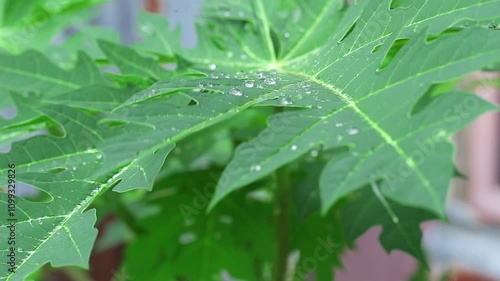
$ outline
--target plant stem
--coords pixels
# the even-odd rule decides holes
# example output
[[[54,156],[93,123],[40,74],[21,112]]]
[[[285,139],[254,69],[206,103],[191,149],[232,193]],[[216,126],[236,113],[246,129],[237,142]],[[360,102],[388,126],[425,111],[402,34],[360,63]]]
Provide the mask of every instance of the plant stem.
[[[273,281],[284,281],[286,277],[287,261],[289,250],[289,211],[290,185],[287,166],[286,166],[276,170],[276,187],[275,198],[276,210],[275,225],[276,253],[274,265],[274,274]]]

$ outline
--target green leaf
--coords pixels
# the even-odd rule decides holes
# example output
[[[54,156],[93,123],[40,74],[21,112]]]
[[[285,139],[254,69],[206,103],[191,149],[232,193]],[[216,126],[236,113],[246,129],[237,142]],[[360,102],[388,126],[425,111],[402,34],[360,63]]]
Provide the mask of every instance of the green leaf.
[[[158,15],[141,12],[138,16],[139,26],[139,32],[142,38],[142,41],[136,45],[137,48],[146,50],[152,53],[158,54],[171,59],[175,56],[172,45],[172,39],[175,38],[177,43],[181,35],[180,31],[177,27],[173,32],[168,29],[170,29],[169,24],[164,17]]]
[[[348,205],[341,210],[341,217],[340,217],[342,228],[350,245],[354,245],[355,240],[373,226],[380,225],[384,228],[380,236],[380,241],[382,245],[387,252],[397,249],[404,251],[412,255],[424,264],[427,264],[426,259],[421,246],[422,232],[420,228],[421,223],[429,220],[436,219],[435,215],[427,211],[401,205],[391,200],[387,200],[381,193],[376,183],[372,183],[371,188],[365,188],[354,195],[355,199],[351,201]]]
[[[47,116],[61,126],[64,131],[64,138],[47,135],[38,136],[22,141],[14,143],[9,154],[0,154],[0,177],[7,178],[9,164],[16,164],[16,181],[32,185],[50,197],[50,202],[36,203],[17,197],[16,213],[18,233],[22,233],[16,243],[18,250],[18,267],[16,273],[9,274],[6,263],[2,264],[3,274],[0,278],[4,280],[20,280],[47,262],[54,266],[77,265],[86,268],[91,248],[97,235],[96,230],[92,227],[96,220],[94,211],[85,211],[96,197],[119,182],[116,188],[120,191],[142,188],[151,189],[152,181],[168,152],[168,147],[157,153],[140,152],[131,150],[131,154],[140,156],[135,160],[128,158],[122,166],[105,166],[106,158],[124,160],[127,155],[115,155],[104,147],[104,142],[118,130],[99,126],[95,117],[64,106],[47,106],[39,109]],[[7,204],[7,194],[1,193],[2,206]],[[6,228],[8,224],[7,218],[2,218],[2,227]],[[3,252],[8,251],[4,247]]]
[[[176,280],[180,278],[186,278],[190,280],[205,280],[220,279],[224,270],[233,278],[248,280],[262,280],[258,276],[259,269],[254,268],[259,260],[269,260],[272,255],[272,241],[266,238],[272,235],[272,229],[267,218],[272,211],[270,204],[255,202],[245,199],[245,194],[238,194],[228,200],[208,216],[202,211],[204,205],[208,204],[212,179],[209,172],[191,172],[187,174],[182,174],[168,178],[158,184],[159,189],[153,191],[150,202],[161,206],[162,210],[160,214],[148,218],[141,222],[146,234],[133,242],[126,252],[124,268],[129,275],[142,280]],[[160,196],[167,191],[160,187],[169,184],[171,196]],[[238,212],[241,205],[251,210],[251,216],[244,212]],[[137,260],[137,255],[146,252],[150,253],[142,259]],[[161,214],[170,214],[167,218]]]
[[[339,146],[350,146],[352,153],[329,164],[323,172],[321,183],[321,194],[324,212],[340,198],[365,184],[371,177],[388,179],[381,185],[382,192],[402,202],[432,210],[442,216],[444,199],[449,179],[442,178],[441,172],[451,172],[451,147],[446,138],[481,113],[494,108],[475,98],[460,94],[450,94],[439,97],[424,111],[411,117],[409,113],[423,91],[432,83],[449,80],[467,73],[497,59],[499,37],[488,35],[496,31],[481,29],[469,29],[453,34],[444,36],[430,43],[425,41],[425,31],[415,34],[397,55],[392,63],[382,70],[378,69],[385,55],[396,39],[396,33],[384,42],[381,49],[373,53],[374,43],[358,48],[347,56],[342,54],[347,47],[354,47],[349,39],[357,37],[354,31],[339,45],[326,48],[315,57],[338,57],[333,63],[326,60],[310,60],[311,65],[309,69],[302,65],[303,72],[282,70],[283,74],[277,77],[283,93],[281,104],[307,108],[306,110],[289,112],[274,115],[270,120],[270,128],[255,139],[239,147],[232,162],[223,175],[212,206],[231,191],[270,173],[278,167],[296,159],[314,147],[320,144],[328,148]],[[448,104],[458,103],[475,104],[468,114],[462,115],[458,112],[442,115]],[[437,153],[420,156],[411,153],[419,153],[418,141],[433,142]],[[406,169],[410,171],[407,176],[398,177],[397,187],[393,185],[395,176],[400,174],[398,169]],[[439,163],[441,174],[428,167],[429,163]],[[252,171],[251,166],[261,166],[261,172]],[[265,135],[273,135],[273,141],[264,141]],[[445,52],[451,46],[456,46],[453,53]],[[272,131],[282,131],[286,125],[286,132],[277,134]],[[444,141],[435,141],[437,133]],[[477,42],[483,40],[484,44],[477,48]],[[409,194],[403,186],[413,189]],[[315,102],[308,97],[308,93],[314,96]],[[263,86],[267,91],[275,89]],[[399,94],[404,89],[405,95]]]
[[[129,75],[135,75],[144,79],[151,78],[157,80],[167,78],[167,70],[164,68],[153,59],[140,56],[137,52],[130,48],[115,43],[99,40],[99,45],[108,58],[120,69],[122,74]]]
[[[500,1],[482,1],[478,5],[463,1],[458,5],[446,5],[436,13],[437,2],[416,4],[417,9],[428,12],[416,14],[416,10],[399,7],[390,10],[391,1],[378,0],[351,6],[328,42],[320,50],[312,51],[296,60],[279,61],[270,32],[274,32],[266,7],[259,1],[252,2],[253,20],[260,23],[255,31],[243,33],[246,37],[225,36],[227,40],[238,40],[245,50],[254,46],[261,46],[252,54],[267,63],[261,68],[277,68],[277,72],[246,74],[240,71],[233,76],[218,71],[203,79],[182,79],[159,83],[130,99],[124,106],[139,106],[149,112],[161,112],[161,115],[142,115],[135,109],[121,121],[153,125],[156,130],[168,129],[163,124],[171,124],[173,120],[181,120],[180,135],[201,129],[232,116],[234,112],[260,104],[304,108],[276,114],[269,119],[269,128],[256,138],[239,146],[232,161],[223,174],[212,202],[211,208],[230,192],[269,174],[279,167],[297,159],[315,146],[322,145],[327,149],[344,146],[350,147],[350,153],[329,162],[322,173],[320,184],[323,213],[343,196],[360,188],[372,179],[382,179],[381,189],[384,194],[406,204],[431,210],[442,216],[449,178],[441,174],[452,175],[452,147],[448,140],[449,136],[482,113],[495,108],[478,99],[461,93],[442,94],[417,114],[411,115],[411,110],[430,85],[459,77],[497,60],[500,38],[493,29],[469,28],[435,37],[429,43],[427,39],[465,17],[478,20],[494,17],[491,8],[500,5]],[[170,107],[161,103],[177,91],[186,91],[198,103],[185,107]],[[467,114],[446,110],[449,104],[468,103],[475,105]],[[432,153],[422,152],[417,143],[432,143]],[[227,28],[250,29],[250,24],[226,24]],[[407,42],[394,53],[390,51],[402,37]],[[207,46],[201,46],[197,49],[200,54],[205,53]],[[254,68],[253,64],[246,64],[248,70]],[[186,54],[196,64],[197,59]]]
[[[77,66],[71,71],[65,71],[56,66],[41,54],[34,51],[29,51],[19,56],[5,55],[0,55],[0,59],[2,63],[0,66],[0,81],[2,88],[19,92],[36,92],[48,97],[70,91],[76,90],[83,86],[94,84],[98,84],[105,85],[109,83],[100,75],[99,70],[90,59],[88,56],[80,51]]]

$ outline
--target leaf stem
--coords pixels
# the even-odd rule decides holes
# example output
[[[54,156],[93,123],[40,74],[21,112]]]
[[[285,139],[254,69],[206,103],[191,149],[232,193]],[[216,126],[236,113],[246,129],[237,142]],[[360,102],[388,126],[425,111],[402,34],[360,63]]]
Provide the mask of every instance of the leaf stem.
[[[273,281],[284,281],[286,277],[287,261],[289,250],[289,210],[290,188],[290,183],[288,175],[288,169],[286,165],[276,171],[276,187],[275,198],[276,210],[275,225],[276,253],[274,265],[274,274]]]

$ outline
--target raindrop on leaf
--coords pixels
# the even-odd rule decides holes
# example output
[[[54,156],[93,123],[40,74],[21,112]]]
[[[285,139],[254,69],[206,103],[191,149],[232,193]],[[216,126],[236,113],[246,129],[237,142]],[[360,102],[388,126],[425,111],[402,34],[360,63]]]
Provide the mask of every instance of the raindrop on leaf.
[[[348,129],[347,132],[349,135],[356,135],[359,131],[357,128],[353,127],[352,127]]]
[[[261,170],[261,166],[259,165],[252,165],[250,168],[251,171],[257,171],[257,172]]]
[[[268,85],[275,85],[276,83],[276,78],[272,77],[267,77],[269,78],[265,78],[264,83]]]
[[[245,78],[245,74],[241,71],[238,71],[235,75],[236,80],[237,79],[241,79]]]
[[[285,97],[281,99],[281,104],[284,105],[291,105],[292,103],[292,102],[289,98]]]
[[[298,85],[301,87],[305,89],[310,88],[311,85],[307,82],[302,82]]]
[[[209,67],[209,69],[213,71],[214,70],[217,68],[216,64],[210,64]]]
[[[241,90],[235,87],[235,88],[230,89],[229,94],[236,96],[242,96],[242,94],[243,94]]]
[[[252,81],[245,81],[244,84],[245,87],[248,88],[253,88],[254,86],[254,82]]]

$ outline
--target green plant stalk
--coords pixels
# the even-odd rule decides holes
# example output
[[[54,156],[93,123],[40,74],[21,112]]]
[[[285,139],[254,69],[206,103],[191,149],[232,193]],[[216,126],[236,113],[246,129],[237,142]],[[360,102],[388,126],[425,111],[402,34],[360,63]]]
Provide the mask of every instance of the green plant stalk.
[[[286,165],[276,171],[275,175],[276,179],[275,204],[276,204],[275,227],[276,253],[274,265],[274,272],[273,281],[283,281],[286,279],[287,261],[289,250],[289,212],[290,190],[290,181],[288,175],[288,169]]]

